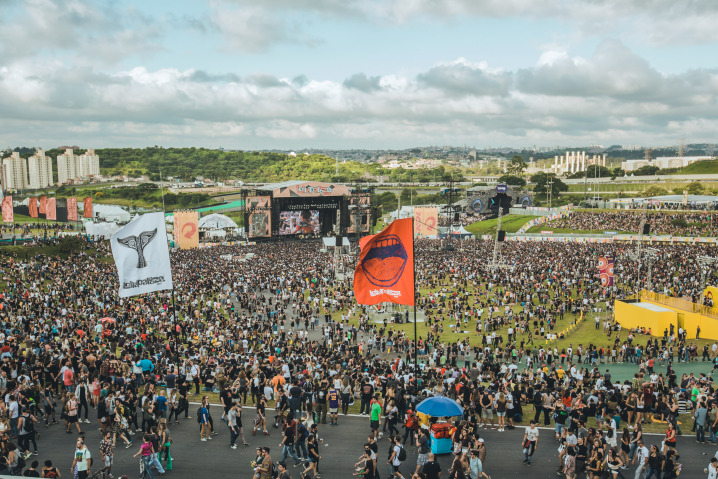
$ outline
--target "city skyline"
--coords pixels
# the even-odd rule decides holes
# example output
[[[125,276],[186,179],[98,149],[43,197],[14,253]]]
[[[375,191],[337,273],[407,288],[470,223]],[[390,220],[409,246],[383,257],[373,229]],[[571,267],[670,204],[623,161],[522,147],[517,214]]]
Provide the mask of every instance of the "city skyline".
[[[417,1],[383,0],[269,0],[260,3],[247,0],[108,2],[45,0],[3,0],[0,9],[7,26],[0,38],[0,145],[38,145],[45,149],[68,143],[102,147],[187,146],[239,149],[365,148],[394,149],[436,144],[518,147],[589,144],[664,144],[716,142],[718,114],[717,4],[708,0],[684,2],[607,0]]]

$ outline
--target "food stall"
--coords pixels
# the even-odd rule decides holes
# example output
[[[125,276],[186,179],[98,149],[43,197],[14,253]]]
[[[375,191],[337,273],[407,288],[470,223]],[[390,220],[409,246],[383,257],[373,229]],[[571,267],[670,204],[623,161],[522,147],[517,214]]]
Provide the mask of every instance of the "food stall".
[[[416,408],[420,423],[423,428],[428,417],[430,424],[431,450],[433,454],[446,454],[452,452],[453,448],[452,436],[453,424],[447,421],[433,421],[429,418],[450,418],[463,415],[464,408],[457,402],[451,399],[444,397],[432,397],[424,400]]]

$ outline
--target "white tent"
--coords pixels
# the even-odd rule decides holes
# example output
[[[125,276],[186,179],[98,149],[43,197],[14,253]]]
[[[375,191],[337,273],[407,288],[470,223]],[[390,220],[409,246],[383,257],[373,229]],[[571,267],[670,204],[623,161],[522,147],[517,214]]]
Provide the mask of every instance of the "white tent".
[[[199,219],[198,225],[200,229],[209,230],[221,230],[230,229],[235,230],[238,226],[235,221],[228,217],[228,216],[216,213],[214,213],[203,217]]]
[[[116,223],[112,222],[113,223],[108,222],[96,223],[88,221],[84,224],[87,234],[96,239],[110,239],[114,233],[116,233],[120,228]]]
[[[93,204],[93,215],[105,221],[114,222],[125,223],[130,221],[131,217],[129,212],[116,205],[98,204]]]

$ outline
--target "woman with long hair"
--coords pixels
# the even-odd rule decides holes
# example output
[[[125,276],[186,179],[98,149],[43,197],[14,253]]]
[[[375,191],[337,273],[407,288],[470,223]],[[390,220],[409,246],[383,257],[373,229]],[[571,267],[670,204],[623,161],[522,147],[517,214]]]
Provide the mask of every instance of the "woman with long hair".
[[[505,419],[507,407],[507,401],[506,396],[504,392],[500,392],[496,401],[496,408],[498,420],[498,431],[502,433],[505,429]]]
[[[624,427],[622,435],[620,441],[620,446],[619,455],[624,465],[628,463],[629,458],[628,455],[630,451],[631,435],[627,427]]]

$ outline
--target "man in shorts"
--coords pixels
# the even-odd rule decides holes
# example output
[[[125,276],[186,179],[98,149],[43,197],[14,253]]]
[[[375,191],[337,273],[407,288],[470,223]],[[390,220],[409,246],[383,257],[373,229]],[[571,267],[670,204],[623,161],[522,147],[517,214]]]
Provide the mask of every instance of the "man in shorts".
[[[394,444],[391,451],[391,454],[387,462],[391,467],[391,476],[401,479],[404,479],[403,475],[400,473],[399,469],[401,465],[401,461],[399,458],[400,452],[402,448],[401,441],[401,436],[397,435],[393,439]]]
[[[379,432],[380,421],[381,419],[382,408],[381,404],[379,400],[379,394],[376,394],[375,398],[372,401],[370,413],[370,426],[374,436],[375,441],[379,439],[384,433]]]
[[[330,426],[338,426],[338,410],[341,404],[341,400],[340,395],[338,390],[332,386],[329,390],[327,395],[328,405],[330,417]]]
[[[416,466],[415,475],[422,471],[423,466],[428,462],[428,455],[430,451],[428,434],[428,430],[424,429],[419,429],[416,439],[416,445],[418,449],[418,454]]]
[[[484,428],[488,428],[487,423],[490,419],[492,429],[496,429],[494,421],[493,406],[494,398],[486,389],[482,393],[480,400],[480,403],[482,411],[482,417],[484,425]]]
[[[113,464],[114,460],[114,455],[112,441],[112,432],[108,431],[104,434],[104,436],[100,444],[100,451],[104,464],[102,471],[103,477],[113,478],[113,475],[111,473],[111,468]]]

